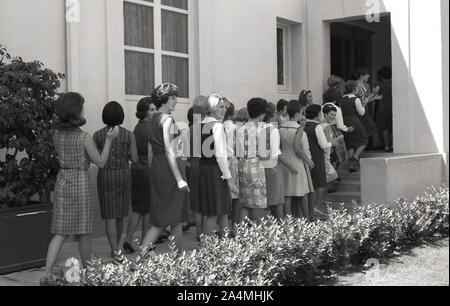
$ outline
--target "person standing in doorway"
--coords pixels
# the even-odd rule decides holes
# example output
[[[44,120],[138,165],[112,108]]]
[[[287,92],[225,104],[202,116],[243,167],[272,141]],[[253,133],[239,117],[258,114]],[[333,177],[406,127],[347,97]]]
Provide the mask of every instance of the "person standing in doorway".
[[[378,127],[382,134],[385,148],[385,152],[393,152],[392,137],[393,128],[392,97],[392,69],[388,67],[384,67],[378,71],[378,75],[380,82],[380,89],[379,93],[381,98],[377,112],[376,120]]]
[[[360,119],[361,117],[365,115],[365,100],[363,101],[357,97],[358,89],[358,84],[354,81],[348,81],[346,84],[346,93],[341,101],[341,108],[345,125],[354,127],[354,131],[344,133],[344,138],[350,160],[350,172],[356,172],[359,168],[359,160],[361,155],[367,146],[368,142],[366,131]]]

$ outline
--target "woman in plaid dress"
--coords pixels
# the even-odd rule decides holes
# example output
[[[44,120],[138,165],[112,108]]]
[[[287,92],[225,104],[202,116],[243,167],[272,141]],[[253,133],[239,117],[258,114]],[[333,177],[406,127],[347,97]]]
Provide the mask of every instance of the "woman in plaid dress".
[[[119,126],[119,135],[113,142],[110,157],[104,168],[99,170],[97,178],[98,193],[100,205],[101,215],[105,222],[106,233],[111,249],[111,257],[117,260],[121,259],[121,251],[120,242],[123,230],[124,222],[124,218],[128,216],[131,197],[131,177],[129,161],[136,163],[139,159],[138,156],[135,137],[132,132],[120,126],[124,120],[124,110],[118,102],[113,101],[106,104],[103,110],[102,117],[104,123],[106,127],[98,131],[94,135],[94,140],[99,150],[103,149],[108,131],[112,126]]]
[[[92,194],[90,188],[90,182],[88,170],[91,161],[101,168],[106,164],[111,148],[111,141],[118,136],[118,128],[108,130],[104,147],[100,155],[91,136],[79,128],[87,122],[83,117],[84,98],[78,93],[69,92],[60,96],[56,102],[55,117],[55,127],[54,144],[58,157],[60,168],[55,186],[53,215],[51,229],[51,233],[55,235],[49,244],[46,262],[45,274],[40,281],[41,285],[52,284],[54,279],[52,274],[54,264],[63,244],[71,235],[75,235],[79,242],[79,248],[83,267],[85,269],[91,255],[91,247],[90,236],[93,226]]]

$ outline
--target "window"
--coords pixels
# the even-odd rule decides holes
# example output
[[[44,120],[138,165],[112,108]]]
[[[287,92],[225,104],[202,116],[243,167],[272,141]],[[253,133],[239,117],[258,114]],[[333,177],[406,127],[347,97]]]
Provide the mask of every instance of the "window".
[[[290,44],[290,31],[289,26],[282,24],[278,23],[277,28],[277,82],[279,91],[283,92],[287,92],[291,91],[291,87],[290,80],[291,82],[290,67],[290,60],[289,56]]]
[[[190,82],[191,60],[190,24],[191,6],[190,1],[186,0],[123,0],[124,22],[125,90],[128,99],[136,100],[142,96],[150,95],[155,86],[165,82],[176,84],[179,88],[181,102],[189,98],[192,90]]]
[[[278,92],[281,94],[296,95],[300,92],[303,82],[306,78],[302,69],[303,56],[302,43],[302,28],[300,23],[282,18],[277,17],[276,40],[277,60],[277,78]]]

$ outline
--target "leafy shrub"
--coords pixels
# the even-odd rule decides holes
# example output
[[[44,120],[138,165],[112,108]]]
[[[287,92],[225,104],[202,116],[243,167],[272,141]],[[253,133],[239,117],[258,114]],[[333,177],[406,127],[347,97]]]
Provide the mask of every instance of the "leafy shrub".
[[[37,61],[25,62],[19,57],[12,58],[4,47],[0,45],[0,150],[6,153],[5,158],[0,160],[0,208],[28,205],[34,195],[38,194],[41,202],[47,202],[54,185],[58,169],[58,164],[52,141],[51,121],[54,111],[54,104],[60,84],[60,80],[64,75],[55,73],[51,70],[44,67],[42,63]],[[19,151],[24,153],[18,155]]]
[[[203,285],[230,286],[313,285],[327,277],[333,276],[335,271],[342,269],[353,260],[360,263],[372,257],[381,259],[405,247],[417,244],[437,236],[448,236],[449,210],[449,190],[445,187],[433,189],[412,203],[401,201],[394,207],[382,205],[371,205],[357,208],[354,214],[347,214],[344,209],[329,210],[329,220],[310,223],[302,219],[288,218],[280,222],[272,218],[264,220],[258,224],[248,221],[237,226],[237,237],[230,239],[220,239],[216,237],[203,237],[200,248],[191,252],[184,252],[179,255],[172,244],[170,252],[163,254],[151,253],[147,259],[137,260],[127,260],[122,264],[110,263],[104,264],[101,260],[93,261],[85,272],[84,285],[107,286],[124,285],[171,286],[196,286]]]

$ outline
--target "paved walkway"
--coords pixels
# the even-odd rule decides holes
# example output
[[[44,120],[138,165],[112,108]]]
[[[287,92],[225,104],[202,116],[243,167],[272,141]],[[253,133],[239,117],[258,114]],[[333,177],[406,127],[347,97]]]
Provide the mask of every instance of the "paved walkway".
[[[28,270],[10,274],[0,275],[0,286],[39,286],[39,280],[44,271],[44,267]],[[106,237],[92,239],[92,248],[95,255],[107,261],[110,261],[110,248]],[[78,246],[77,242],[69,242],[64,245],[57,260],[57,266],[64,266],[66,260],[72,257],[78,258]],[[196,239],[196,232],[195,228],[191,228],[189,232],[184,232],[183,249],[187,251],[190,251],[198,247],[199,244]],[[158,253],[168,251],[168,241],[163,244],[156,246],[156,252]],[[127,256],[129,258],[136,256],[132,254]],[[141,236],[137,232],[136,237]]]

